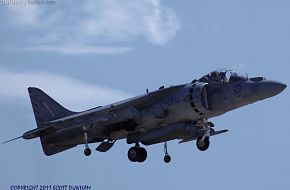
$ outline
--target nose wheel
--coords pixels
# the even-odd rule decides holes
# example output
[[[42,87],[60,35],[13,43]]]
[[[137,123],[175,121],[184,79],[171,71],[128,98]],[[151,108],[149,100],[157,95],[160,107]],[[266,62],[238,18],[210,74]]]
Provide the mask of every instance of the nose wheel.
[[[209,137],[205,137],[203,140],[203,136],[201,136],[197,139],[196,144],[197,148],[201,151],[206,151],[209,147],[210,144]]]
[[[147,157],[147,152],[145,148],[141,147],[137,144],[135,145],[137,146],[131,147],[128,151],[128,159],[132,162],[140,162],[140,163],[145,161]]]

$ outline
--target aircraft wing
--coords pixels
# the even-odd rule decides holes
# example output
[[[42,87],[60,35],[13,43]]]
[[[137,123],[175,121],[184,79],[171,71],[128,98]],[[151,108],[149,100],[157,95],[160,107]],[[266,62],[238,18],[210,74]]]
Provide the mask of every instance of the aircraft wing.
[[[228,132],[229,131],[225,129],[225,130],[216,131],[212,130],[210,132],[210,136],[213,136]],[[197,140],[198,136],[197,136],[195,137],[194,137],[186,139],[181,140],[179,143],[183,143],[195,140]]]
[[[81,117],[84,116],[96,116],[105,115],[109,113],[114,113],[115,111],[124,109],[132,107],[136,108],[136,109],[144,107],[147,105],[149,105],[154,101],[161,98],[170,93],[172,93],[184,87],[186,85],[177,85],[179,86],[174,86],[167,88],[162,89],[155,91],[142,95],[129,99],[111,104],[106,106],[94,108],[89,110],[72,115],[48,122],[46,125],[49,125],[64,122],[69,122],[70,120],[74,120],[77,118],[82,118],[80,122],[89,122],[89,118],[91,117]],[[98,119],[101,121],[107,120],[107,118],[106,117],[102,117]],[[83,120],[83,118],[87,118],[86,121]]]

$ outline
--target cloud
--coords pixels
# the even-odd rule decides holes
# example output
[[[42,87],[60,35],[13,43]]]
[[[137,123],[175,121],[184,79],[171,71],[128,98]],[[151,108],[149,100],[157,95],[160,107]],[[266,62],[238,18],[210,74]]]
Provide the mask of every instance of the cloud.
[[[16,3],[20,3],[16,5],[7,5],[10,11],[10,16],[9,18],[15,22],[10,22],[10,23],[15,25],[19,24],[23,24],[32,25],[40,21],[38,16],[40,11],[37,6],[27,6],[27,1],[25,0],[18,0],[14,2]]]
[[[130,47],[116,47],[112,46],[112,47],[106,46],[102,46],[82,45],[77,46],[71,45],[34,45],[36,46],[24,47],[11,47],[11,49],[22,51],[38,51],[55,53],[59,53],[75,55],[88,54],[105,54],[109,55],[120,54],[128,52],[132,50],[132,48]]]
[[[73,52],[83,54],[83,49],[77,47],[91,47],[96,46],[96,48],[88,53],[107,53],[109,50],[103,51],[101,45],[106,49],[116,47],[118,51],[114,50],[110,52],[123,53],[128,52],[123,50],[128,48],[128,44],[132,45],[132,42],[137,42],[144,39],[156,45],[164,45],[174,38],[180,27],[180,23],[173,9],[162,4],[162,0],[88,0],[72,2],[67,0],[58,1],[53,5],[22,5],[17,6],[13,5],[7,6],[11,25],[21,30],[25,29],[30,34],[24,37],[31,51],[43,51],[43,49],[52,49],[56,47],[53,51],[61,53]]]
[[[125,99],[131,97],[131,95],[122,91],[98,85],[94,85],[66,76],[51,73],[47,72],[14,72],[9,71],[0,69],[0,97],[10,99],[12,100],[17,99],[21,99],[28,98],[27,88],[31,86],[40,88],[46,92],[56,100],[65,105],[69,106],[70,108],[77,109],[78,111],[94,107],[111,103]]]

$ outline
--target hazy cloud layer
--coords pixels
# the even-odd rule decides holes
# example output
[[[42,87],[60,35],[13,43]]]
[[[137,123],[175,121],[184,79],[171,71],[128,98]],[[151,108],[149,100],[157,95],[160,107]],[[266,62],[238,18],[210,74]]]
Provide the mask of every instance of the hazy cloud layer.
[[[0,97],[14,100],[18,98],[28,98],[28,94],[27,89],[30,86],[37,87],[48,93],[51,96],[62,104],[69,105],[70,108],[77,109],[77,111],[94,107],[100,105],[112,103],[116,101],[122,100],[131,96],[124,92],[114,89],[102,86],[90,84],[70,77],[46,72],[13,72],[5,70],[0,70]]]
[[[51,51],[53,48],[55,52],[64,53],[103,53],[108,54],[123,53],[133,49],[130,47],[119,47],[122,45],[145,39],[150,42],[157,45],[164,45],[172,39],[176,34],[180,27],[180,23],[173,9],[162,4],[161,0],[95,0],[73,1],[64,0],[56,1],[56,5],[13,5],[7,6],[7,21],[10,27],[15,27],[22,31],[30,32],[28,36],[25,36],[26,42],[28,46],[35,46],[29,50]]]
[[[132,50],[132,48],[131,47],[127,47],[107,46],[103,46],[83,45],[78,45],[78,46],[66,44],[62,45],[46,44],[42,45],[38,45],[23,47],[9,47],[13,50],[26,51],[37,51],[41,52],[58,53],[75,55],[75,54],[79,55],[86,54],[105,54],[109,55],[120,54],[125,53]]]

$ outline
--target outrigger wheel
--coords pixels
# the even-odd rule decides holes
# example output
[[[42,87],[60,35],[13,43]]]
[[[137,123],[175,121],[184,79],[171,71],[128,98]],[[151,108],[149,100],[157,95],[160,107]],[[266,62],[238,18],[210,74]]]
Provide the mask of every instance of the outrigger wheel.
[[[84,152],[85,156],[90,156],[91,154],[91,149],[87,147],[88,148],[85,148]]]
[[[164,161],[165,163],[169,163],[171,160],[171,158],[168,154],[164,156]]]
[[[169,163],[171,160],[171,158],[169,154],[168,153],[167,147],[167,143],[165,140],[164,145],[164,154],[165,152],[164,161],[165,163]]]
[[[84,133],[84,138],[85,148],[84,152],[85,156],[90,156],[91,154],[91,150],[88,145],[88,135],[86,131]]]

